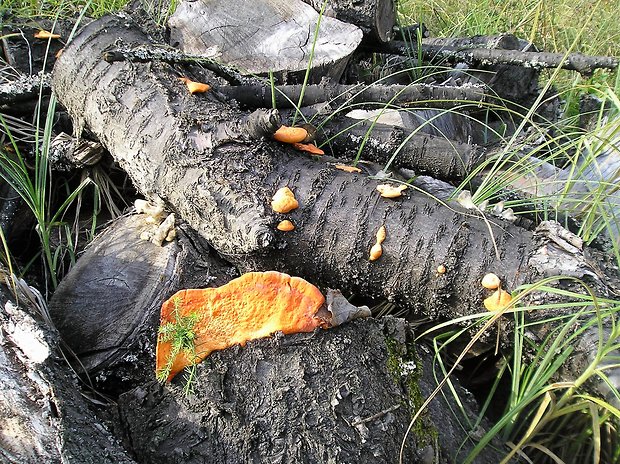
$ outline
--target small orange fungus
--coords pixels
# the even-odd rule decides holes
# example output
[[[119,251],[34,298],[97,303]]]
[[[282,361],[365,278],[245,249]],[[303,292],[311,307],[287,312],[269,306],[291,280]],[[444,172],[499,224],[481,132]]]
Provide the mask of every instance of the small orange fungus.
[[[381,244],[382,244],[386,237],[386,229],[383,224],[378,230],[376,234],[376,243],[372,247],[370,251],[369,260],[374,261],[381,257],[382,253],[382,248]]]
[[[281,142],[290,144],[295,143],[299,143],[304,141],[308,135],[308,131],[306,129],[299,127],[290,127],[283,125],[273,134],[274,140]]]
[[[247,341],[269,336],[278,331],[288,334],[303,332],[311,332],[317,327],[328,328],[329,324],[316,314],[325,304],[325,298],[315,286],[300,278],[277,272],[276,271],[247,273],[223,286],[217,288],[181,290],[164,303],[161,308],[160,327],[156,350],[156,373],[168,373],[168,381],[185,368],[203,360],[213,351],[220,350],[239,344],[244,346]],[[181,318],[193,318],[192,334],[193,349],[177,351],[176,356],[170,359],[174,353],[172,342],[165,340],[162,329],[178,323]]]
[[[58,59],[60,58],[64,51],[64,48],[60,48],[62,49],[59,49],[55,55],[55,58]]]
[[[387,198],[396,198],[401,196],[403,191],[408,187],[405,185],[394,186],[389,184],[381,184],[377,185],[376,189],[382,197]]]
[[[351,166],[340,164],[336,164],[333,166],[337,169],[347,172],[351,173],[353,172],[360,173],[362,172],[361,169],[353,166]]]
[[[289,220],[282,220],[277,226],[278,230],[286,232],[294,230],[295,228],[294,224]]]
[[[485,275],[481,281],[481,285],[485,288],[489,289],[494,290],[500,287],[501,283],[500,279],[499,278],[496,274],[492,273],[489,273]]]
[[[193,81],[185,77],[180,77],[179,80],[186,84],[190,94],[200,93],[204,93],[209,91],[211,87],[207,84]]]
[[[445,265],[442,264],[438,266],[436,272],[440,275],[445,274],[447,270]]]
[[[316,155],[323,155],[325,154],[323,150],[312,144],[296,143],[292,143],[293,147],[297,150],[307,152]]]
[[[43,39],[60,39],[62,35],[53,33],[45,30],[40,30],[34,34],[34,38]]]
[[[382,254],[382,248],[381,244],[378,242],[371,247],[369,258],[370,261],[374,261],[380,258]]]
[[[275,212],[282,213],[287,213],[299,207],[299,205],[292,191],[288,187],[284,187],[279,189],[273,197],[271,204],[272,208]]]
[[[378,230],[376,234],[376,237],[377,243],[383,243],[386,237],[386,229],[384,225],[382,225]]]
[[[511,295],[506,291],[502,289],[498,289],[489,297],[484,300],[484,305],[487,310],[491,311],[495,311],[502,310],[508,306],[512,300]]]

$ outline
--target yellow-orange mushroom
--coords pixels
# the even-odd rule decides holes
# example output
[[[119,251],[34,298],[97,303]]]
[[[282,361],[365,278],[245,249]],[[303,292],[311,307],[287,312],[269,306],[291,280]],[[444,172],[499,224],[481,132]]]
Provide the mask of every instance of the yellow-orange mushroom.
[[[408,187],[405,185],[394,186],[389,184],[381,184],[377,185],[376,189],[382,197],[387,198],[396,198],[401,196],[403,191]]]
[[[382,254],[382,245],[378,242],[372,246],[370,251],[369,258],[370,261],[374,261],[380,258]]]
[[[341,164],[335,164],[334,166],[335,168],[346,172],[353,173],[353,172],[358,173],[362,172],[360,168],[355,167]]]
[[[502,310],[508,306],[512,300],[511,295],[506,291],[500,288],[495,291],[492,295],[484,300],[484,305],[487,310],[491,311],[495,311]]]
[[[160,329],[156,350],[156,372],[168,374],[167,379],[169,381],[187,366],[195,364],[203,360],[211,353],[238,344],[244,346],[247,341],[269,336],[278,331],[288,334],[303,332],[310,332],[319,327],[326,328],[330,325],[326,320],[318,316],[317,312],[324,306],[325,298],[315,286],[300,278],[277,272],[276,271],[247,273],[219,288],[181,290],[164,303],[161,308]],[[174,350],[171,342],[163,334],[162,327],[170,327],[181,319],[189,317],[193,318],[192,334],[193,350]]]
[[[382,244],[386,237],[386,229],[384,225],[382,225],[378,230],[376,234],[376,237],[377,243]]]
[[[274,140],[281,142],[290,144],[295,143],[299,143],[304,141],[308,135],[308,131],[301,127],[290,127],[283,125],[273,134]]]
[[[43,39],[57,39],[61,38],[61,34],[57,34],[44,30],[40,30],[34,34],[34,38]]]
[[[313,144],[309,143],[292,143],[293,147],[297,150],[307,152],[316,155],[321,156],[325,154],[325,152],[324,151]]]
[[[294,224],[289,220],[283,220],[277,225],[277,229],[281,231],[286,232],[294,230],[295,228]]]
[[[369,260],[374,261],[381,257],[382,253],[382,244],[386,237],[386,229],[383,224],[378,230],[376,234],[376,242],[371,248],[369,255]]]
[[[297,208],[298,208],[299,204],[290,188],[284,187],[278,190],[275,194],[272,199],[271,206],[274,211],[280,213],[287,213]]]
[[[501,283],[500,279],[496,274],[492,273],[489,273],[485,275],[481,281],[481,285],[485,288],[489,289],[494,290],[500,287]]]
[[[191,94],[200,93],[204,93],[209,91],[211,87],[207,84],[193,81],[185,77],[180,77],[179,80],[185,83],[190,93]]]

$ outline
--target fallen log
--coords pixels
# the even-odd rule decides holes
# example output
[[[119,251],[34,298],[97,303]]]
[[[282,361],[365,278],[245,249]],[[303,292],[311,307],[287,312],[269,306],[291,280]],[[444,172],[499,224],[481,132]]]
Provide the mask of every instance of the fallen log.
[[[451,63],[463,62],[471,64],[497,65],[501,64],[536,69],[559,68],[576,71],[584,75],[591,75],[595,69],[617,69],[619,61],[617,57],[603,56],[589,56],[578,53],[570,53],[566,54],[545,52],[537,52],[489,48],[475,48],[459,45],[454,46],[426,42],[434,39],[423,39],[419,47],[415,44],[411,44],[403,41],[394,41],[380,45],[375,50],[380,52],[413,57],[417,60],[417,50],[419,49],[424,59],[436,63],[446,62]]]
[[[57,332],[43,322],[33,307],[37,297],[23,281],[11,284],[11,277],[0,286],[0,392],[0,461],[15,463],[58,462],[77,464],[134,463],[107,429],[89,409],[79,390],[74,374],[59,356]],[[19,304],[15,303],[14,297],[8,293],[8,288],[19,291]],[[3,272],[3,280],[9,276]]]
[[[230,139],[224,144],[214,144],[212,134],[217,127],[235,125],[247,115],[208,96],[198,97],[189,95],[169,65],[115,62],[111,64],[100,59],[101,53],[119,37],[130,43],[144,43],[145,37],[125,20],[108,16],[87,26],[65,50],[54,71],[54,86],[59,98],[76,120],[76,128],[88,127],[102,142],[144,195],[158,195],[182,218],[225,257],[245,271],[274,269],[303,277],[313,283],[372,298],[385,298],[409,310],[410,317],[421,316],[436,320],[480,313],[486,292],[478,282],[489,270],[497,273],[508,290],[549,275],[568,274],[588,281],[601,295],[610,294],[606,279],[613,280],[611,273],[604,277],[577,247],[567,247],[562,240],[549,233],[533,234],[501,220],[486,221],[454,204],[447,207],[413,190],[397,200],[385,200],[374,190],[378,182],[356,174],[344,173],[321,161],[306,158],[273,141]],[[285,185],[291,187],[301,207],[285,215],[273,212],[269,205],[274,192]],[[379,226],[387,227],[387,237],[380,260],[367,260]],[[296,225],[295,232],[283,233],[274,227],[285,217]],[[527,316],[532,319],[548,317],[550,311],[534,311]],[[550,312],[561,316],[561,308]],[[445,273],[436,272],[442,265]]]
[[[168,23],[170,30],[170,43],[185,53],[213,57],[225,64],[234,66],[247,74],[266,74],[274,71],[283,81],[288,74],[301,81],[307,68],[311,66],[313,79],[317,81],[324,77],[329,77],[337,81],[342,73],[350,56],[362,40],[362,31],[355,26],[329,17],[322,17],[318,28],[319,15],[313,8],[299,0],[291,0],[286,2],[271,0],[254,1],[250,9],[243,0],[197,1],[180,1]],[[318,32],[315,38],[315,26]]]
[[[36,100],[41,95],[45,95],[51,93],[51,76],[48,72],[31,75],[21,75],[14,80],[0,84],[0,109],[5,110],[16,104],[31,100]]]
[[[176,232],[178,239],[161,246],[143,238],[154,226],[145,213],[118,219],[92,242],[56,290],[49,304],[50,314],[63,339],[81,360],[73,366],[76,371],[96,378],[97,387],[116,395],[152,379],[154,374],[155,346],[162,302],[181,288],[200,288],[222,285],[237,272],[229,266],[225,266],[215,257],[209,257],[209,249],[198,247],[196,240],[191,240],[181,231]]]
[[[300,85],[288,85],[271,87],[266,85],[221,86],[216,90],[227,98],[233,99],[245,106],[253,108],[267,108],[272,107],[274,99],[277,107],[283,109],[297,107],[301,96],[301,106],[308,106],[329,101],[331,106],[343,105],[375,107],[385,105],[392,105],[441,108],[451,108],[469,103],[473,105],[493,100],[493,96],[488,94],[482,86],[467,85],[463,86],[447,86],[422,84],[400,85],[383,85],[377,84],[365,86],[357,85],[340,85],[329,82],[306,86]]]
[[[447,462],[462,462],[475,443],[452,416],[449,407],[459,410],[448,391],[445,398],[435,402],[413,432],[405,439],[405,430],[423,395],[427,395],[435,386],[428,352],[413,349],[411,334],[403,320],[388,317],[380,321],[369,319],[349,323],[334,329],[256,340],[246,345],[213,353],[202,363],[196,366],[192,394],[183,394],[184,382],[179,379],[164,387],[153,381],[119,396],[119,411],[125,438],[141,463],[180,463],[195,460],[215,463],[266,462],[298,463],[303,462],[356,462],[397,463],[401,444],[405,440],[404,463],[430,462],[431,457],[438,456]],[[480,463],[497,463],[501,458],[501,445],[496,449],[488,446],[475,460]],[[472,414],[475,407],[471,401],[465,401],[462,408]],[[467,396],[455,380],[455,388],[463,398]]]
[[[403,128],[344,117],[338,117],[320,127],[318,141],[331,149],[337,157],[356,159],[359,151],[362,159],[393,168],[406,168],[414,170],[416,173],[427,174],[438,179],[462,181],[482,162],[486,159],[487,153],[485,149],[471,144],[453,141],[441,136],[425,134],[421,131]]]

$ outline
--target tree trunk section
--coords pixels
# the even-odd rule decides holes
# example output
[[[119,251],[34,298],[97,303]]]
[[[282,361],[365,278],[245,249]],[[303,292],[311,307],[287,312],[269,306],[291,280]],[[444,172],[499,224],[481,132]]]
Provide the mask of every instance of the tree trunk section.
[[[352,322],[327,331],[276,337],[249,342],[244,348],[238,347],[214,353],[196,367],[193,392],[188,395],[183,394],[184,382],[180,376],[165,386],[152,382],[119,397],[120,416],[126,438],[141,463],[163,463],[208,462],[218,464],[278,462],[283,463],[395,463],[411,417],[423,396],[428,394],[436,384],[425,352],[419,358],[412,346],[412,336],[402,319],[385,318],[381,322],[370,319]],[[445,462],[461,462],[473,445],[439,398],[406,439],[404,463],[422,463],[437,452]],[[498,463],[501,455],[488,446],[476,463]],[[463,408],[470,410],[472,404],[466,401]],[[455,388],[463,394],[457,382]],[[463,449],[456,451],[464,441]]]
[[[141,238],[142,234],[154,228],[153,224],[147,223],[145,213],[119,219],[93,240],[76,264],[61,282],[50,302],[50,313],[63,339],[80,359],[75,368],[79,373],[84,371],[93,377],[98,376],[97,387],[105,389],[106,393],[119,394],[153,378],[155,362],[155,346],[162,302],[182,288],[200,288],[223,285],[236,274],[235,270],[209,255],[209,250],[191,239],[181,230],[177,229],[177,239],[161,247]]]
[[[315,39],[315,28],[319,17],[312,7],[298,0],[256,0],[250,9],[244,0],[197,0],[193,1],[181,1],[169,21],[171,43],[186,53],[197,55],[208,55],[224,63],[235,67],[244,73],[265,74],[272,71],[285,78],[285,74],[293,73],[301,83],[311,58],[313,80],[319,81],[324,75],[338,81],[350,56],[361,42],[362,32],[355,26],[327,17],[322,17],[318,35]]]

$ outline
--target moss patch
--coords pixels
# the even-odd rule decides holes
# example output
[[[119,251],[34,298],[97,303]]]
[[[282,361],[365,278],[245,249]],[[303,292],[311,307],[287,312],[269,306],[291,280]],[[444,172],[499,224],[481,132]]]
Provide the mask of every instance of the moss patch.
[[[386,337],[386,345],[388,353],[387,362],[387,368],[396,383],[407,391],[407,400],[403,402],[409,412],[410,416],[414,415],[423,403],[425,399],[420,388],[419,384],[422,374],[422,364],[417,354],[413,342],[402,344],[390,337]],[[411,430],[415,438],[417,448],[422,448],[428,445],[435,445],[438,438],[438,432],[431,420],[427,412],[425,410],[413,425]]]

